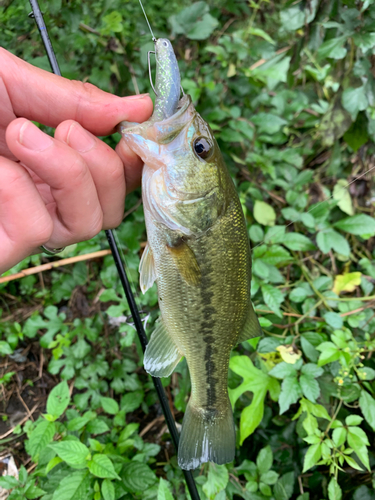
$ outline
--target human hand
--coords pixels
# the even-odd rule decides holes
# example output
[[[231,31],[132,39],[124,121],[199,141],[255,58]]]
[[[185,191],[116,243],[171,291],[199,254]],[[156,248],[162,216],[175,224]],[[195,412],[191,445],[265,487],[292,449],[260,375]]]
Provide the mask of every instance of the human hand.
[[[142,122],[148,118],[152,111],[152,100],[146,95],[121,98],[102,91],[90,84],[68,80],[32,66],[0,48],[0,274],[27,256],[39,251],[40,244],[52,249],[89,239],[103,229],[113,228],[119,225],[123,217],[125,194],[140,184],[142,161],[128,149],[124,141],[120,141],[115,151],[96,137],[111,134],[121,120]],[[54,139],[42,132],[30,120],[56,128]]]

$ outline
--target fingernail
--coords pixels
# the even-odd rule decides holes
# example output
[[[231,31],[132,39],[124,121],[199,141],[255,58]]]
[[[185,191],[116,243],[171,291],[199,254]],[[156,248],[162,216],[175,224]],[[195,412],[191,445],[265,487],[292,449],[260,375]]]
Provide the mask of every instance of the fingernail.
[[[146,94],[141,94],[129,96],[124,97],[124,99],[131,100],[142,99],[150,95],[148,94],[150,93],[144,93]]]
[[[30,122],[25,122],[22,126],[19,132],[19,141],[21,145],[28,149],[35,151],[43,151],[52,145],[53,145],[53,141],[51,137],[44,133],[36,126]]]
[[[77,151],[82,153],[90,151],[94,147],[96,143],[94,136],[88,132],[80,126],[75,124],[72,124],[69,130],[67,138],[67,142],[71,147]]]

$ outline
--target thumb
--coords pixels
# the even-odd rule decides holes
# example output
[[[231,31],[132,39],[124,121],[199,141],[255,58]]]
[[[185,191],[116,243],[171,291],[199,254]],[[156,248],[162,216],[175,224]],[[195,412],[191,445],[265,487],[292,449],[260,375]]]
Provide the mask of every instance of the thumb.
[[[72,81],[35,67],[16,57],[0,47],[0,76],[4,82],[16,117],[23,117],[53,127],[68,119],[75,120],[95,135],[107,135],[113,132],[117,124],[122,120],[137,122],[142,122],[148,118],[152,111],[152,102],[148,94],[126,97],[122,98],[103,91],[91,84],[77,81]]]

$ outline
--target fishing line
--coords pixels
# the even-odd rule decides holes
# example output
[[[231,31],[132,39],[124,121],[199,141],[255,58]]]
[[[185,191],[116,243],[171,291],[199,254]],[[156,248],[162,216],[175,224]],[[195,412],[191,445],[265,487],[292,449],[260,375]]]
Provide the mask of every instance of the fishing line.
[[[371,167],[371,168],[360,175],[354,178],[351,182],[346,185],[342,187],[339,193],[345,191],[348,187],[374,169],[375,169],[375,166]],[[306,214],[308,214],[312,212],[321,205],[330,201],[335,195],[333,193],[330,197],[320,202],[312,208],[306,212],[301,213],[301,215]],[[295,223],[299,221],[299,219],[297,219],[284,226],[286,227],[275,232],[276,233],[272,236],[274,237],[284,231],[290,226]],[[253,247],[252,248],[252,252],[259,246],[267,242],[267,234],[266,237],[259,243]]]
[[[140,5],[142,9],[144,15],[150,31],[152,36],[152,39],[155,43],[156,39],[153,32],[147,16],[144,8],[142,4],[141,0],[139,0]]]
[[[134,297],[119,250],[117,246],[114,234],[112,230],[106,230],[105,233],[107,237],[121,282],[124,290],[143,351],[147,348],[148,341]],[[42,38],[45,49],[53,72],[61,77],[61,73],[58,64],[39,5],[37,0],[29,0],[32,8],[32,16],[35,20]],[[173,416],[169,406],[169,402],[160,378],[151,377],[166,421],[167,426],[177,454],[178,448],[179,436]],[[191,471],[181,469],[185,478],[186,484],[192,500],[201,500]]]

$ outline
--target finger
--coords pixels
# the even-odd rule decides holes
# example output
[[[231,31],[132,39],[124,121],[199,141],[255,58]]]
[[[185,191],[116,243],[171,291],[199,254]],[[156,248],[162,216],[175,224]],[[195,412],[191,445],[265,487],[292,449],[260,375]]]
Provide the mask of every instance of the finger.
[[[152,102],[148,94],[121,98],[100,90],[91,84],[68,80],[33,66],[0,48],[0,75],[3,79],[13,106],[14,114],[34,120],[49,126],[55,127],[64,120],[72,119],[78,122],[86,129],[96,135],[106,135],[112,133],[119,122],[123,120],[129,121],[142,122],[148,118],[152,111]]]
[[[50,240],[53,228],[52,220],[35,186],[26,170],[19,164],[0,157],[0,240],[1,244],[0,261],[0,274],[7,270],[33,252],[36,248]]]
[[[25,119],[19,118],[9,125],[6,132],[7,145],[14,155],[50,187],[52,199],[47,208],[53,218],[54,228],[48,247],[55,248],[92,238],[101,230],[102,226],[103,215],[97,194],[95,185],[88,167],[81,155],[63,143],[45,134],[33,124]]]
[[[59,125],[56,130],[55,135],[56,139],[67,144],[79,153],[85,161],[90,171],[95,184],[99,200],[103,214],[103,229],[115,228],[121,223],[123,216],[126,191],[124,167],[122,162],[118,155],[106,144],[84,129],[76,122],[69,120]]]
[[[127,145],[122,138],[116,147],[116,152],[122,161],[125,167],[126,189],[128,193],[140,186],[141,182],[142,170],[143,166],[143,162]]]

